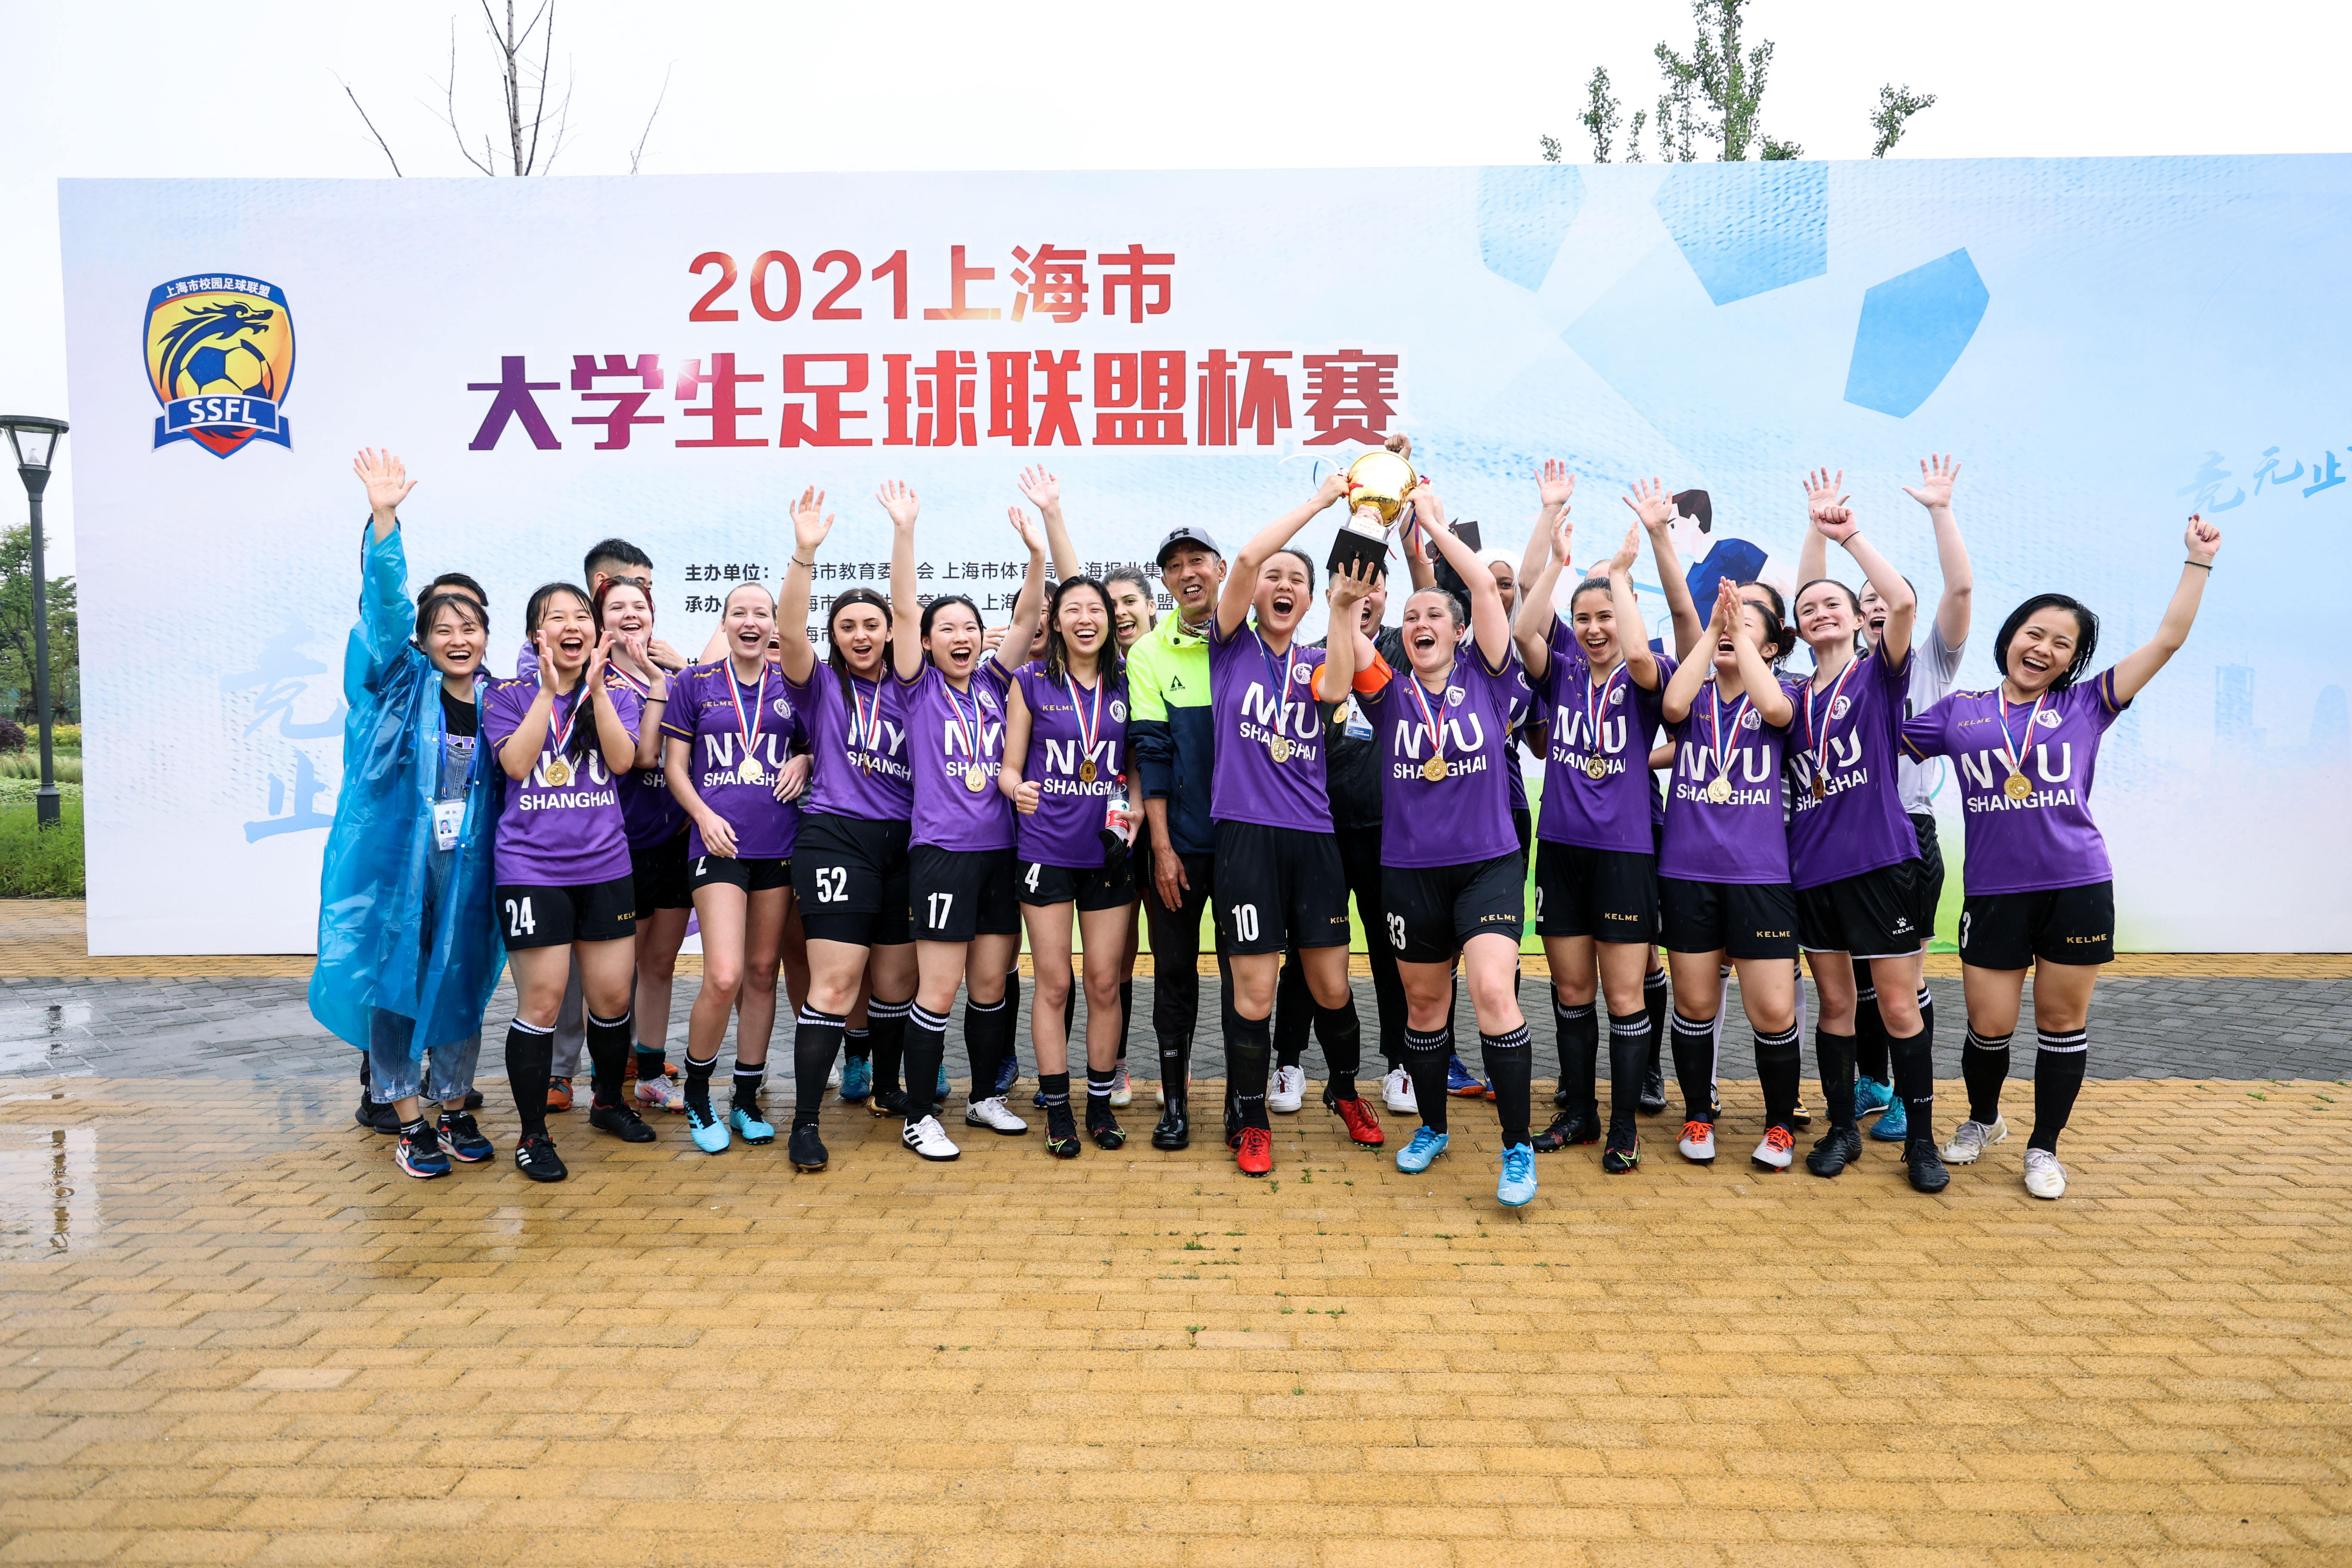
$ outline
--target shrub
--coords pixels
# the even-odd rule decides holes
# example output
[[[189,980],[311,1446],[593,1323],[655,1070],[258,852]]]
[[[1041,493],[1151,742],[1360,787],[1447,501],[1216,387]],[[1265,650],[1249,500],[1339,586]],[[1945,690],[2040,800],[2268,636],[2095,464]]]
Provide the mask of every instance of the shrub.
[[[13,752],[24,750],[27,742],[26,731],[14,721],[0,717],[0,752]]]

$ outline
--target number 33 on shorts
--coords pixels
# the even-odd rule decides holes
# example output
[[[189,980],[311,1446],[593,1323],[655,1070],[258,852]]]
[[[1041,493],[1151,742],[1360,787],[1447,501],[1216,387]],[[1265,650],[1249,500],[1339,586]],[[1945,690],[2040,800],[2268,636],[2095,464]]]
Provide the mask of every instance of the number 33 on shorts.
[[[1390,938],[1393,948],[1401,952],[1407,947],[1406,923],[1403,915],[1390,912],[1386,917]]]

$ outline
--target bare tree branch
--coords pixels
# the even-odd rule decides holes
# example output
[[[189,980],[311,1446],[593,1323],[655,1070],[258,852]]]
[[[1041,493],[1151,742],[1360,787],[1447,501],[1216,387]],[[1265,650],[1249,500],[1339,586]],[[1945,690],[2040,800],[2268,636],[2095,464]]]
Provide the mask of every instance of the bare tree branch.
[[[451,130],[463,157],[478,171],[487,175],[495,175],[494,156],[491,153],[486,136],[485,156],[490,160],[488,163],[474,157],[467,147],[464,135],[455,118],[454,93],[457,59],[457,47],[455,39],[455,25],[453,16],[450,26],[450,60],[448,79],[444,83],[446,110],[439,116]]]
[[[367,127],[377,141],[381,149],[384,152],[396,177],[404,177],[396,161],[384,139],[377,129],[348,84],[338,78],[339,83],[343,86],[347,95]]]
[[[673,61],[671,66],[666,69],[664,82],[639,142],[630,154],[630,172],[633,175],[638,173],[642,156],[655,121],[665,99],[674,65]]]

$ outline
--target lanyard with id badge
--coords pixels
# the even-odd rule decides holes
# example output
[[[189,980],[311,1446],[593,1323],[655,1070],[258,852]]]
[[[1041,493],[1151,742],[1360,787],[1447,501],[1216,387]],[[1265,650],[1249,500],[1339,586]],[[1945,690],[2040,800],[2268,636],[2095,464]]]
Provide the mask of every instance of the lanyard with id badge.
[[[436,849],[446,852],[457,847],[466,816],[467,795],[478,756],[478,737],[448,734],[444,715],[437,712],[436,731],[439,763],[432,805]],[[478,685],[475,695],[478,703],[480,693]]]

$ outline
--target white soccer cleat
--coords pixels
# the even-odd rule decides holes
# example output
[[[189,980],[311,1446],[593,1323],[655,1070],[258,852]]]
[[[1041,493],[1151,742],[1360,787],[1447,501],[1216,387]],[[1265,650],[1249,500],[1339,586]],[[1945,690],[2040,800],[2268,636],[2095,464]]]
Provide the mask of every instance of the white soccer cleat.
[[[1027,1123],[1011,1112],[1003,1097],[992,1097],[970,1103],[964,1116],[965,1125],[986,1128],[997,1133],[1009,1136],[1024,1134],[1028,1129]]]
[[[1267,1095],[1267,1109],[1272,1112],[1286,1114],[1296,1113],[1302,1108],[1305,1081],[1303,1068],[1295,1066],[1276,1068]]]
[[[948,1139],[941,1126],[935,1117],[928,1116],[906,1125],[902,1134],[902,1146],[927,1161],[944,1162],[958,1159],[960,1149]]]
[[[1391,1112],[1409,1115],[1418,1114],[1418,1104],[1410,1073],[1404,1067],[1399,1066],[1390,1070],[1382,1079],[1382,1093],[1384,1105]]]
[[[1109,1097],[1109,1104],[1115,1108],[1123,1108],[1131,1104],[1132,1097],[1127,1068],[1123,1063],[1117,1069]]]
[[[1684,1125],[1677,1147],[1682,1156],[1692,1163],[1705,1164],[1711,1163],[1716,1157],[1714,1129],[1711,1123],[1689,1120]]]
[[[1994,1122],[1989,1125],[1972,1120],[1963,1121],[1956,1131],[1954,1137],[1941,1148],[1940,1155],[1946,1164],[1971,1164],[1979,1160],[1986,1149],[2005,1140],[2010,1133],[2005,1120],[1997,1114]],[[2059,1179],[2062,1192],[2064,1181],[2062,1174]]]
[[[1790,1168],[1794,1160],[1792,1134],[1786,1129],[1776,1125],[1768,1128],[1765,1136],[1756,1148],[1751,1157],[1757,1166],[1774,1172],[1784,1172]]]
[[[2053,1152],[2029,1147],[2023,1159],[2023,1183],[2030,1194],[2041,1199],[2053,1200],[2064,1196],[2067,1185],[2066,1173]]]

